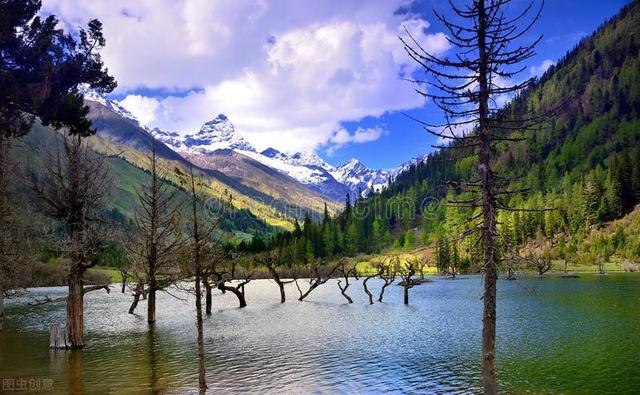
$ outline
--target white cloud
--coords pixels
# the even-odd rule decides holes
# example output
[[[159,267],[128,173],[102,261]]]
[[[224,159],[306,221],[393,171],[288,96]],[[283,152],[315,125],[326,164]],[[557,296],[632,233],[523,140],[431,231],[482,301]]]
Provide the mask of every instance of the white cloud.
[[[416,65],[405,53],[397,37],[406,27],[422,46],[438,54],[450,48],[445,35],[437,32],[427,33],[428,21],[394,13],[405,1],[363,2],[355,0],[304,2],[288,0],[278,2],[223,0],[139,0],[135,2],[120,0],[44,0],[44,10],[58,14],[70,25],[79,25],[94,17],[103,21],[107,46],[102,53],[106,63],[119,82],[119,93],[130,93],[121,103],[146,124],[181,133],[195,132],[206,121],[219,113],[226,113],[242,134],[258,148],[270,146],[285,150],[315,149],[328,143],[340,130],[341,122],[358,120],[368,116],[380,116],[386,112],[421,107],[425,102],[401,76],[416,70]],[[159,99],[144,97],[135,91],[141,87],[170,91],[191,91],[186,95],[177,95]],[[358,139],[366,139],[369,134],[362,134]]]
[[[138,95],[129,95],[119,103],[134,115],[141,123],[145,125],[151,124],[156,118],[156,113],[160,107],[160,103],[157,99]]]
[[[330,156],[338,149],[344,145],[352,143],[357,144],[370,142],[378,140],[382,136],[387,134],[388,132],[380,127],[366,128],[358,127],[353,134],[349,133],[346,129],[340,128],[333,133],[329,140],[326,151]]]
[[[531,76],[541,77],[550,67],[555,65],[557,63],[556,62],[550,59],[546,59],[538,66],[531,66],[530,68],[530,72]]]

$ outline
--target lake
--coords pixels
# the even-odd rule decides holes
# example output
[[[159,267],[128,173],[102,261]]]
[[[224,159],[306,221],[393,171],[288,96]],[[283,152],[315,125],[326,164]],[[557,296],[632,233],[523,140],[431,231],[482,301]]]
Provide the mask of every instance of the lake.
[[[349,290],[355,304],[346,304],[333,280],[320,287],[306,301],[298,303],[296,286],[287,286],[288,302],[280,305],[277,286],[268,280],[255,280],[246,287],[248,308],[238,309],[234,295],[214,293],[212,315],[204,320],[207,380],[212,393],[481,393],[480,365],[482,277],[470,276],[453,280],[438,278],[410,290],[411,306],[402,305],[402,288],[394,285],[386,289],[385,303],[367,304],[361,281],[355,281]],[[498,283],[497,363],[499,386],[504,393],[565,393],[569,394],[638,393],[640,389],[640,274],[613,274],[605,276],[585,275],[578,279],[544,278],[523,278]],[[55,393],[197,393],[197,363],[194,298],[184,301],[163,293],[159,296],[157,329],[149,333],[146,321],[146,303],[140,302],[138,315],[126,314],[132,297],[115,289],[109,295],[100,290],[87,295],[85,304],[86,350],[79,352],[49,351],[47,325],[53,321],[64,322],[65,308],[63,301],[34,307],[25,305],[25,298],[8,301],[5,329],[0,335],[0,379],[49,379]],[[31,289],[30,296],[62,296],[65,288]],[[381,284],[372,279],[369,285],[376,293]],[[171,292],[185,298],[182,292]]]

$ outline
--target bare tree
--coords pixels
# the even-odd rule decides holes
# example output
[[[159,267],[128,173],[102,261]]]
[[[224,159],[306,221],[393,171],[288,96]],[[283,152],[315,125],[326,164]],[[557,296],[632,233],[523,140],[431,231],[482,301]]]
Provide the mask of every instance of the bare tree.
[[[386,288],[394,282],[396,278],[396,274],[394,266],[390,258],[386,263],[379,263],[378,268],[379,268],[380,278],[384,281],[379,294],[378,302],[382,303],[384,295]]]
[[[285,286],[287,284],[293,283],[296,279],[288,280],[282,280],[280,274],[278,271],[280,267],[284,265],[284,260],[280,258],[273,252],[267,252],[255,258],[255,261],[267,268],[273,280],[277,285],[279,289],[280,295],[280,302],[283,303],[286,301]]]
[[[536,270],[539,276],[542,276],[552,268],[552,264],[551,259],[547,258],[548,257],[540,256],[528,255],[524,259],[528,266]]]
[[[440,125],[423,123],[427,130],[440,138],[453,140],[453,144],[441,148],[475,149],[477,153],[477,178],[455,186],[476,193],[476,197],[450,203],[460,206],[479,207],[481,211],[467,220],[471,225],[461,236],[479,232],[483,253],[484,290],[483,299],[482,373],[485,393],[494,394],[498,392],[495,371],[496,288],[498,262],[496,217],[498,209],[512,210],[500,199],[504,195],[518,192],[506,189],[509,180],[493,172],[492,163],[497,143],[523,140],[509,135],[510,130],[528,130],[539,124],[541,118],[534,116],[523,119],[514,119],[502,108],[500,98],[505,98],[533,85],[533,78],[517,83],[508,82],[527,68],[520,63],[535,55],[535,47],[541,37],[528,44],[520,44],[520,40],[539,18],[542,8],[542,1],[538,10],[534,11],[534,0],[521,12],[510,18],[504,13],[508,7],[512,7],[512,0],[470,0],[463,6],[457,6],[450,0],[450,6],[457,18],[446,18],[434,11],[437,17],[448,30],[447,39],[457,51],[453,57],[443,57],[430,53],[409,35],[409,39],[401,39],[408,54],[421,65],[428,77],[414,82],[428,86],[428,92],[419,86],[418,93],[431,99],[445,114],[446,122]],[[472,133],[463,133],[472,128]]]
[[[104,248],[107,226],[103,216],[112,181],[105,158],[88,148],[81,137],[77,136],[62,137],[53,149],[45,153],[44,162],[39,169],[39,174],[33,173],[32,184],[37,198],[36,205],[46,215],[59,221],[63,226],[63,244],[61,251],[70,258],[67,305],[67,328],[68,348],[84,348],[84,328],[83,324],[84,298],[85,293],[98,288],[92,287],[86,289],[84,276],[87,270],[96,264],[95,256]]]
[[[403,288],[403,301],[405,305],[409,305],[409,289],[413,288],[416,284],[415,280],[412,279],[416,272],[416,269],[412,260],[407,260],[403,265],[396,259],[396,271],[400,276],[403,280],[399,283]]]
[[[176,198],[178,190],[167,183],[164,179],[166,175],[159,167],[156,151],[156,140],[151,139],[151,151],[148,156],[150,177],[149,184],[142,187],[137,191],[139,205],[136,211],[134,221],[136,233],[128,248],[131,262],[130,275],[135,281],[134,292],[134,300],[128,313],[133,313],[141,295],[147,297],[147,322],[153,324],[156,320],[156,293],[165,289],[177,281],[179,272],[176,263],[176,253],[181,244],[181,240],[177,237],[178,215],[179,205]],[[123,284],[127,279],[123,275]]]
[[[363,280],[363,286],[364,290],[368,297],[368,300],[370,305],[374,304],[373,298],[373,294],[371,292],[368,287],[368,281],[373,278],[377,277],[381,277],[384,273],[384,268],[379,264],[377,265],[373,265],[376,267],[376,271],[372,274],[368,274]]]
[[[416,269],[420,274],[420,279],[423,280],[425,279],[425,268],[429,266],[427,258],[422,257],[422,258],[415,257],[414,261],[414,265]]]
[[[310,294],[312,292],[320,286],[324,284],[333,277],[339,266],[339,263],[329,267],[325,262],[316,260],[311,263],[308,271],[309,279],[308,277],[309,286],[306,291],[303,292],[301,287],[300,287],[297,279],[294,280],[300,295],[298,300],[302,301],[307,298]]]
[[[337,279],[337,284],[340,290],[342,295],[349,303],[354,303],[350,296],[346,293],[349,286],[350,286],[349,279],[351,275],[358,281],[358,276],[356,268],[357,263],[352,264],[354,265],[349,265],[349,259],[345,258],[341,260],[338,270],[344,280],[344,286],[342,283],[342,279]]]
[[[224,293],[228,291],[234,294],[238,299],[239,304],[239,308],[243,308],[247,306],[245,295],[244,288],[251,280],[253,273],[249,274],[242,280],[238,284],[234,284],[229,280],[222,280],[218,282],[217,287]],[[230,281],[231,285],[227,285],[225,284]]]
[[[201,287],[203,264],[202,253],[203,249],[209,242],[206,232],[204,232],[198,212],[200,207],[200,198],[196,190],[196,179],[192,167],[189,167],[189,172],[187,185],[190,196],[191,214],[191,231],[192,241],[190,247],[190,261],[193,272],[195,276],[195,300],[196,312],[197,342],[199,366],[199,390],[200,394],[204,394],[207,390],[204,352],[203,328],[202,305],[202,296]]]
[[[203,249],[203,260],[201,276],[202,278],[202,283],[205,289],[205,311],[207,315],[211,315],[212,311],[212,288],[222,281],[223,274],[219,268],[224,260],[224,256],[225,254],[223,249],[216,245],[212,244]]]

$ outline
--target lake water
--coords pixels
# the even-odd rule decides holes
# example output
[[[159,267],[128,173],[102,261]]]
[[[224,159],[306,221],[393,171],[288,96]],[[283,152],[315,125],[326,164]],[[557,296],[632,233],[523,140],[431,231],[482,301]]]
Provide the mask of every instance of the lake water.
[[[411,306],[402,305],[402,288],[390,285],[385,294],[385,303],[368,305],[359,280],[348,290],[355,303],[346,304],[333,280],[317,289],[306,302],[297,302],[295,285],[287,288],[289,300],[280,305],[276,284],[266,280],[255,280],[247,286],[248,308],[237,310],[235,296],[215,293],[213,315],[204,319],[207,380],[212,393],[481,393],[480,352],[482,279],[477,275],[454,280],[439,278],[411,290]],[[640,276],[635,274],[614,274],[606,276],[586,275],[578,279],[530,278],[499,282],[497,359],[498,379],[503,393],[623,394],[640,392]],[[50,379],[55,393],[195,393],[197,389],[197,364],[194,298],[184,301],[164,294],[159,297],[157,329],[148,331],[144,301],[139,304],[138,316],[126,314],[132,297],[113,290],[110,295],[100,291],[86,295],[86,350],[79,352],[49,351],[47,327],[51,321],[64,321],[64,302],[33,307],[25,306],[24,299],[9,301],[4,332],[0,332],[0,379]],[[65,288],[33,289],[31,295],[64,295]],[[370,285],[376,292],[380,284],[371,280]]]

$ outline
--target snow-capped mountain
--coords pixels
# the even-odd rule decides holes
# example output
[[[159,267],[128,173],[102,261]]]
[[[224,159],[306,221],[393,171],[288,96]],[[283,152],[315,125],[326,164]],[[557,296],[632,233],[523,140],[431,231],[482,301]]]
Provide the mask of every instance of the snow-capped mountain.
[[[139,124],[140,124],[137,118],[126,109],[120,105],[117,101],[108,99],[101,94],[92,89],[85,87],[81,87],[80,90],[83,91],[83,96],[85,100],[96,102],[106,107],[113,112],[127,119],[132,120]]]
[[[171,133],[155,129],[150,131],[156,138],[185,155],[191,156],[195,154],[204,155],[211,154],[225,150],[230,150],[246,156],[283,173],[295,179],[310,189],[321,193],[335,200],[343,202],[346,194],[366,196],[372,191],[378,192],[386,186],[391,178],[410,165],[409,162],[394,170],[372,170],[368,168],[358,160],[353,159],[337,167],[332,166],[316,154],[312,152],[300,152],[290,153],[282,152],[274,148],[268,148],[259,152],[239,134],[227,116],[220,114],[215,118],[204,124],[197,133],[181,137],[175,133]]]
[[[320,193],[337,201],[344,202],[346,194],[366,196],[372,191],[380,191],[400,172],[412,164],[415,160],[402,164],[399,168],[391,170],[371,170],[355,158],[336,167],[332,166],[313,152],[305,152],[285,153],[270,147],[260,152],[241,136],[227,116],[222,114],[203,124],[199,131],[193,134],[181,135],[177,133],[144,126],[127,110],[116,101],[108,99],[89,88],[84,92],[85,99],[99,103],[121,116],[134,122],[157,139],[184,157],[191,160],[199,155],[199,161],[203,163],[203,156],[219,154],[225,151],[232,151],[250,158],[268,167],[285,174],[299,182],[309,189]]]
[[[254,147],[237,133],[234,126],[224,114],[219,114],[217,117],[205,123],[197,133],[185,136],[183,140],[183,144],[186,149],[199,151],[201,153],[212,152],[222,149],[228,149],[242,151],[256,152]]]
[[[359,192],[361,196],[366,196],[372,191],[378,192],[388,185],[389,179],[397,174],[395,170],[390,171],[378,170],[372,170],[368,168],[358,160],[354,158],[337,167],[331,174],[339,181],[349,187],[352,191]]]

